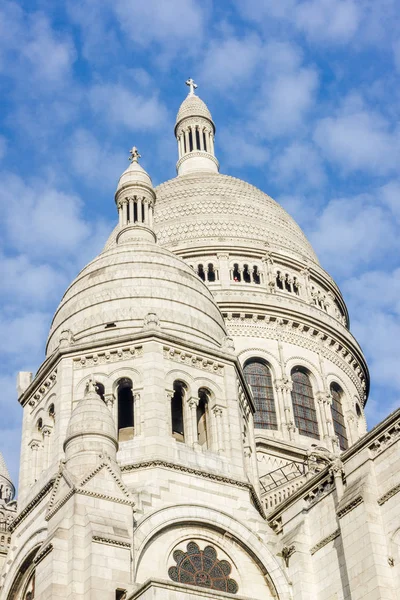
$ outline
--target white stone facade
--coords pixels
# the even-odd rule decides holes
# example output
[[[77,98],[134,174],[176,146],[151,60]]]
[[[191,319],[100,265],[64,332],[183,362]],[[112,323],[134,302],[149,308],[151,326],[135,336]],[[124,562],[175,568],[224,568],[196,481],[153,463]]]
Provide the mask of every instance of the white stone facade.
[[[55,314],[48,339],[46,359],[35,376],[21,372],[18,383],[19,400],[24,410],[18,504],[17,510],[6,468],[0,459],[0,485],[7,484],[7,495],[0,507],[6,540],[0,548],[0,600],[66,599],[84,600],[225,598],[299,600],[395,600],[400,593],[400,479],[400,410],[366,434],[364,411],[370,376],[361,349],[349,331],[348,312],[338,287],[321,266],[300,228],[276,202],[245,182],[219,174],[214,151],[215,126],[207,106],[194,94],[195,84],[189,79],[190,93],[179,110],[175,131],[178,144],[178,177],[153,189],[150,177],[139,164],[136,147],[131,150],[131,164],[120,178],[115,198],[119,220],[102,253],[84,268],[67,290]]]

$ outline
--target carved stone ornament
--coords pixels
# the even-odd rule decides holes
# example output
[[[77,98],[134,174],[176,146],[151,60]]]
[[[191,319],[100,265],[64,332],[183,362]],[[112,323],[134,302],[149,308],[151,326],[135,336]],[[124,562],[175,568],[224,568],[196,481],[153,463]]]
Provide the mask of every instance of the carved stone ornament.
[[[283,547],[281,552],[280,555],[283,559],[286,567],[288,568],[289,566],[289,560],[292,555],[296,552],[296,549],[294,545],[290,545],[292,546],[287,546]]]
[[[157,314],[153,312],[149,312],[144,319],[144,329],[160,329],[160,322],[159,318]]]
[[[192,585],[229,593],[234,594],[238,593],[238,586],[237,582],[229,577],[232,569],[230,563],[226,560],[219,560],[217,556],[217,552],[214,547],[207,545],[202,551],[197,543],[192,541],[187,544],[186,552],[179,550],[174,550],[173,555],[176,565],[169,568],[168,572],[169,576],[173,581],[185,584]]]

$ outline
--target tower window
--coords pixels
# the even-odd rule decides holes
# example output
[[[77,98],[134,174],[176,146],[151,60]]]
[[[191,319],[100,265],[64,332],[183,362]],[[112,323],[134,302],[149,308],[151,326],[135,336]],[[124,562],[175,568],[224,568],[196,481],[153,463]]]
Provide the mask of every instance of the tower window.
[[[289,276],[290,275],[286,274],[284,283],[285,285],[285,289],[290,292],[292,292],[292,290]]]
[[[277,271],[276,278],[276,284],[278,289],[283,289],[283,283],[281,277],[281,272],[279,271]]]
[[[200,136],[198,128],[196,128],[195,133],[196,145],[196,149],[200,149]]]
[[[216,278],[216,275],[214,267],[212,263],[209,263],[208,266],[207,274],[207,278],[209,282],[215,282]]]
[[[53,403],[49,406],[49,408],[48,413],[50,417],[55,418],[55,407]]]
[[[132,380],[125,378],[119,382],[117,395],[118,399],[118,437],[119,441],[126,441],[132,439],[134,434],[134,405],[132,389]]]
[[[199,389],[198,396],[199,394],[199,400],[196,412],[197,422],[197,439],[200,446],[208,448],[208,404],[209,394],[206,389]]]
[[[335,383],[332,383],[330,388],[332,399],[331,409],[333,425],[335,433],[339,440],[339,443],[341,450],[346,450],[348,447],[348,442],[344,418],[342,405],[343,391],[339,385]]]
[[[105,389],[103,384],[98,382],[95,382],[95,388],[96,392],[103,401],[105,400],[105,395],[104,397],[105,391]]]
[[[298,281],[296,277],[294,277],[293,282],[293,290],[296,295],[299,295],[299,288]]]
[[[179,381],[175,381],[173,386],[174,392],[171,402],[172,435],[176,440],[180,442],[184,442],[184,430],[183,407],[183,403],[185,388],[183,383]]]
[[[247,283],[250,283],[251,281],[251,276],[249,270],[249,268],[247,264],[245,264],[243,270],[243,281]]]
[[[39,418],[37,422],[37,430],[40,432],[42,430],[43,426],[43,422],[42,418]]]
[[[193,133],[191,127],[189,130],[189,152],[193,151]]]
[[[206,137],[206,133],[203,129],[202,135],[203,135],[204,146],[204,150],[207,151],[208,151],[208,146]]]
[[[256,284],[260,284],[260,276],[258,268],[255,264],[253,267],[252,277],[253,275],[253,282]]]
[[[307,371],[297,367],[292,372],[292,381],[293,387],[291,392],[294,416],[295,422],[300,434],[313,438],[320,439],[318,427],[317,413],[316,412],[313,391],[310,379]]]
[[[254,426],[257,428],[278,430],[272,381],[271,372],[268,366],[262,360],[254,360],[247,363],[244,368],[244,373],[246,380],[252,391],[256,410],[254,417]]]
[[[199,264],[197,273],[200,278],[201,278],[204,282],[206,278],[203,265],[201,264]]]
[[[236,282],[240,282],[241,280],[241,275],[238,264],[234,264],[233,275],[233,280]]]

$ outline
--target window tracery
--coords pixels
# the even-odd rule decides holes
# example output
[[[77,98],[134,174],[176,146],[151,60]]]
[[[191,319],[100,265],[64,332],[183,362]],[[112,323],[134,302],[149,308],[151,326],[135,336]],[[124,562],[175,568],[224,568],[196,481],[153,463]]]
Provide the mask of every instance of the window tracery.
[[[341,450],[346,450],[348,447],[348,441],[343,412],[342,401],[343,395],[343,391],[339,385],[333,382],[330,389],[332,398],[331,411],[333,424],[335,433],[339,440],[339,443]]]
[[[320,439],[319,433],[317,416],[312,385],[308,373],[303,369],[299,367],[295,367],[292,371],[292,391],[291,393],[295,424],[298,429],[300,434],[313,438]]]
[[[254,417],[254,426],[258,428],[278,430],[273,388],[271,372],[268,366],[263,362],[259,360],[248,361],[244,368],[245,379],[252,389],[256,410]]]
[[[232,570],[231,564],[226,560],[219,560],[217,557],[217,551],[213,546],[207,545],[202,551],[197,543],[192,541],[187,544],[186,551],[178,550],[173,551],[173,555],[176,565],[169,568],[168,573],[171,580],[177,582],[235,594],[239,591],[237,582],[229,577]]]
[[[242,266],[238,263],[234,263],[232,268],[230,272],[231,278],[234,282],[239,282],[248,283],[261,284],[262,278],[260,270],[257,265],[252,265],[247,263]]]

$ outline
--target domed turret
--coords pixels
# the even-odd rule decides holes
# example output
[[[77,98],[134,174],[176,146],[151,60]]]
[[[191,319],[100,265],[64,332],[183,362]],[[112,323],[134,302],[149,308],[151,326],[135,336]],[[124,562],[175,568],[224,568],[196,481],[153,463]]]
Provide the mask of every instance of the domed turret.
[[[178,144],[179,159],[177,165],[178,176],[193,172],[206,171],[218,173],[219,165],[214,153],[214,142],[215,126],[211,114],[206,105],[194,92],[197,86],[192,79],[188,79],[186,82],[190,89],[188,96],[183,102],[180,107],[177,116],[175,129],[175,133]]]
[[[82,475],[97,464],[99,455],[103,454],[108,456],[112,461],[116,461],[116,454],[118,447],[116,428],[110,411],[98,394],[93,381],[89,381],[84,398],[80,401],[72,413],[68,426],[64,443],[65,456],[68,468],[77,475]]]
[[[152,184],[151,178],[138,162],[140,155],[136,147],[133,147],[130,152],[130,159],[131,163],[121,176],[118,183],[115,197],[115,201],[118,209],[119,217],[119,227],[125,231],[120,235],[125,239],[133,239],[155,241],[155,235],[153,229],[153,216],[155,200],[155,195]]]
[[[3,456],[0,451],[0,499],[7,503],[13,500],[15,493],[15,489],[13,484],[9,473]]]

